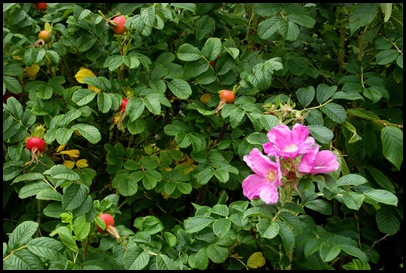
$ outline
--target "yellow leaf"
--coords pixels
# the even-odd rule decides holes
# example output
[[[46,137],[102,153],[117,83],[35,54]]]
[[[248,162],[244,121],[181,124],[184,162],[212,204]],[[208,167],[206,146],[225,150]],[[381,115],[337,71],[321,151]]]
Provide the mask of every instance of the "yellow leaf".
[[[169,199],[170,197],[171,196],[165,193],[166,192],[161,192],[161,196],[162,195],[164,199]]]
[[[101,90],[99,88],[92,86],[88,85],[88,89],[95,91],[97,93],[99,93]]]
[[[259,268],[265,265],[266,261],[266,260],[263,255],[262,252],[255,252],[248,258],[247,265],[251,268]]]
[[[79,150],[68,150],[66,151],[61,151],[61,154],[65,154],[68,155],[73,158],[78,158],[80,154]]]
[[[75,162],[69,160],[65,160],[63,163],[63,165],[64,165],[70,169],[73,169],[75,165]]]
[[[84,84],[85,83],[81,80],[85,77],[91,76],[95,77],[95,74],[90,70],[86,68],[80,68],[78,72],[76,73],[75,77],[78,82],[82,84]]]
[[[89,166],[87,160],[88,159],[81,159],[77,161],[76,162],[76,166],[79,168],[85,168]]]
[[[63,150],[64,150],[64,149],[66,145],[67,144],[62,144],[64,145],[59,145],[57,149],[56,150],[57,154],[58,153]]]
[[[33,64],[33,65],[29,67],[25,67],[24,70],[24,74],[27,78],[28,76],[30,80],[35,80],[36,76],[40,69],[39,65],[35,64]]]

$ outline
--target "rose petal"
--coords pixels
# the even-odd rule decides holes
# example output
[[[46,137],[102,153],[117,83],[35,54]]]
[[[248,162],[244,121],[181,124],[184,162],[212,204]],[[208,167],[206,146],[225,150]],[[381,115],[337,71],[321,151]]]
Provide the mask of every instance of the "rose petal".
[[[272,183],[268,183],[268,185],[261,190],[259,196],[266,204],[274,204],[278,202],[278,197],[279,199],[278,192],[278,187],[276,184]]]
[[[253,174],[248,176],[244,179],[242,183],[243,193],[249,200],[251,200],[255,198],[258,198],[262,189],[266,187],[270,183],[267,179],[256,174]]]
[[[260,176],[265,177],[270,170],[276,170],[279,168],[279,164],[272,161],[260,151],[256,148],[254,148],[250,153],[249,155],[245,155],[243,159],[246,163],[251,169],[253,171]]]

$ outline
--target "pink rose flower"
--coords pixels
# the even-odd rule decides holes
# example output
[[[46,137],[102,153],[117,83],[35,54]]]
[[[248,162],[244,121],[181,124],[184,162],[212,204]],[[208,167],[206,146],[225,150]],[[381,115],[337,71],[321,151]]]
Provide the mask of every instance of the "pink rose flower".
[[[279,198],[278,191],[278,187],[282,184],[281,179],[282,175],[279,164],[279,159],[280,158],[276,157],[276,162],[274,162],[269,158],[261,153],[256,147],[250,153],[243,158],[246,163],[251,169],[255,174],[250,175],[246,177],[242,183],[243,193],[247,198],[251,200],[255,198],[261,198],[265,203],[270,204],[277,203]]]
[[[280,156],[284,158],[296,158],[298,155],[307,153],[312,147],[315,142],[314,137],[308,137],[310,133],[309,129],[304,125],[298,123],[293,126],[291,131],[288,126],[283,124],[278,125],[274,127],[268,132],[267,136],[270,141],[263,145],[264,151],[268,156]]]
[[[303,155],[300,162],[298,166],[298,170],[303,173],[313,174],[324,173],[328,173],[336,170],[339,168],[339,164],[337,158],[333,152],[329,150],[325,150],[319,151],[319,146],[317,145],[311,150],[307,153]]]

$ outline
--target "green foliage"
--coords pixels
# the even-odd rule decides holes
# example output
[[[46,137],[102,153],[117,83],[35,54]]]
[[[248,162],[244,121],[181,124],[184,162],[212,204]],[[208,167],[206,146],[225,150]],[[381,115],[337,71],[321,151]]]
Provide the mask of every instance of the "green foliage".
[[[403,165],[403,5],[396,3],[367,4],[227,3],[49,3],[46,10],[40,11],[31,3],[3,3],[3,268],[10,270],[191,270],[242,270],[247,269],[342,270],[398,270],[403,267],[402,221],[403,189],[401,173]],[[297,123],[305,124],[315,140],[323,149],[332,150],[341,166],[332,173],[301,176],[298,184],[279,188],[280,201],[269,206],[259,199],[249,201],[243,194],[241,182],[251,174],[243,157],[268,142],[267,131],[281,123],[291,126]],[[41,132],[47,149],[38,155],[25,148],[26,138]],[[124,35],[114,34],[108,21],[119,13],[126,18]],[[234,103],[221,104],[219,90],[233,90],[235,97]],[[112,215],[115,221],[113,231],[97,215],[103,212]],[[50,30],[51,40],[43,45],[37,38],[39,30]],[[119,108],[124,98],[129,99],[124,109]],[[107,232],[97,232],[97,225]]]

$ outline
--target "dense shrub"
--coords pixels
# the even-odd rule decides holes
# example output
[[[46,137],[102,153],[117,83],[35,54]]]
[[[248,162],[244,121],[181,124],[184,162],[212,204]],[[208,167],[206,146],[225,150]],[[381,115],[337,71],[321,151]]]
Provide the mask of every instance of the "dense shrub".
[[[3,11],[3,269],[370,269],[403,269],[403,249],[401,227],[403,216],[403,190],[401,172],[403,160],[403,4],[326,4],[170,3],[49,3],[39,10],[33,3],[5,3]],[[25,144],[29,137],[38,137],[35,143]],[[229,90],[228,97],[220,96],[221,90]]]

